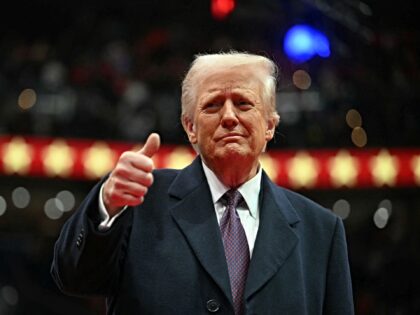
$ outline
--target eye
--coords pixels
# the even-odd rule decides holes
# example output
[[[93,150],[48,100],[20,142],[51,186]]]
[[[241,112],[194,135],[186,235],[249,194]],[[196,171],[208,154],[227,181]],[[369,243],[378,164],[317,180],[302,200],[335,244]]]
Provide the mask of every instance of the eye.
[[[243,110],[247,110],[252,108],[253,106],[252,102],[249,101],[249,100],[241,98],[242,99],[239,99],[235,102],[238,107]]]
[[[215,100],[204,104],[203,106],[203,110],[206,112],[214,112],[218,110],[221,106],[221,102],[215,101]]]

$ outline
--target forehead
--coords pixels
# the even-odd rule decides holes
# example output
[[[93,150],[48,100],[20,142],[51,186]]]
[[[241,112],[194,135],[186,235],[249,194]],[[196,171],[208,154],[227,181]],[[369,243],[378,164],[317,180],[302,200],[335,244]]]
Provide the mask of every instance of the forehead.
[[[230,90],[244,90],[248,92],[252,92],[255,94],[260,95],[262,88],[262,77],[261,70],[255,68],[249,65],[245,65],[243,66],[238,66],[227,68],[217,69],[204,73],[199,80],[199,84],[197,90],[199,97],[205,94],[216,92],[224,92]]]

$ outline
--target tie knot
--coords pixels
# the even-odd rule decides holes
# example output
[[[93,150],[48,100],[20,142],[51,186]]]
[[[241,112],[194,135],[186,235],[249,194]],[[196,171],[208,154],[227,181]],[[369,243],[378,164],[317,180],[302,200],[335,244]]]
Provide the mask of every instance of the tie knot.
[[[241,194],[238,190],[234,189],[232,189],[228,191],[224,194],[227,204],[227,206],[230,207],[236,208],[242,199],[242,195]]]

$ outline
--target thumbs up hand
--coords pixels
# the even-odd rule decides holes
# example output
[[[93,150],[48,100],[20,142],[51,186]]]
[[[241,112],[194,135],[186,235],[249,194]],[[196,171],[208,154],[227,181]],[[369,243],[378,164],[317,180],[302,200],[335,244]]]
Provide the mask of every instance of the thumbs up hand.
[[[104,184],[103,191],[103,201],[110,217],[119,212],[122,207],[127,206],[135,206],[140,204],[144,201],[144,197],[153,182],[153,176],[152,171],[155,167],[152,159],[153,155],[157,152],[160,146],[160,138],[158,134],[152,132],[148,138],[142,149],[136,152],[128,151],[123,153],[120,157],[115,167],[112,171],[109,177]]]

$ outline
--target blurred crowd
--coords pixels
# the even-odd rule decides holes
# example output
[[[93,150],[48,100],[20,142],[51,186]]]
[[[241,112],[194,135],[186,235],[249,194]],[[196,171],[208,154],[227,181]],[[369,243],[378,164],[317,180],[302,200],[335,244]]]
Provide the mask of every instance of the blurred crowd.
[[[131,140],[139,140],[153,130],[158,130],[171,140],[176,141],[180,134],[176,135],[179,103],[179,82],[186,63],[183,54],[170,46],[170,35],[167,30],[156,29],[140,39],[130,43],[123,39],[111,39],[102,44],[90,44],[88,48],[76,40],[73,47],[58,47],[47,41],[36,40],[32,43],[18,41],[7,44],[7,56],[1,60],[1,88],[0,92],[1,106],[1,132],[22,134]],[[26,88],[35,91],[36,101],[23,109],[18,103],[19,96]]]
[[[275,27],[270,12],[262,12],[259,23],[249,26],[246,13],[240,12],[233,22],[218,22],[203,14],[194,17],[203,19],[195,29],[188,21],[144,24],[135,12],[123,16],[94,13],[87,9],[71,16],[69,25],[53,25],[55,32],[49,30],[46,34],[34,32],[29,36],[13,31],[0,40],[0,133],[141,141],[152,131],[158,131],[166,143],[186,143],[179,120],[181,80],[194,54],[234,49],[266,54],[279,64],[278,109],[283,119],[272,147],[341,147],[353,145],[350,136],[351,130],[345,123],[346,112],[355,108],[361,115],[369,146],[413,146],[418,144],[420,109],[420,69],[418,31],[392,30],[372,31],[368,40],[362,38],[329,22],[324,22],[330,37],[332,56],[328,59],[316,58],[304,64],[293,63],[283,54],[281,37],[290,23],[283,12],[284,25]],[[294,84],[293,75],[296,70],[304,70],[309,76],[309,84],[303,88]],[[19,101],[28,88],[33,94],[33,99],[22,105]]]

